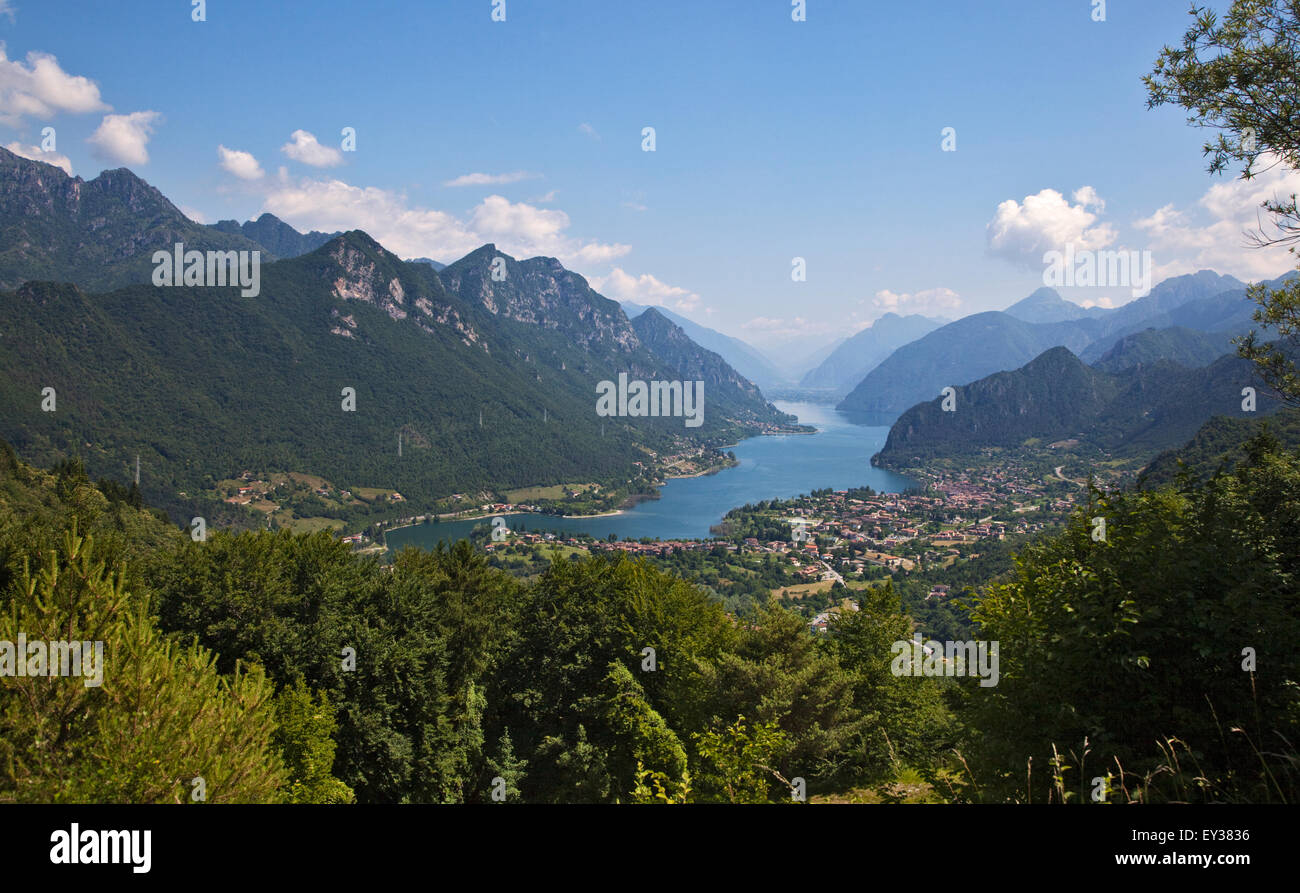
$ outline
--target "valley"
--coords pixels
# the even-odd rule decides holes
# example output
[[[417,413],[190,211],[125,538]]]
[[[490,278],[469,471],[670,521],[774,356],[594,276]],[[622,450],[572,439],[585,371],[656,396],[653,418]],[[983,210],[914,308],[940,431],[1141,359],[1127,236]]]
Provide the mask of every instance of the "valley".
[[[21,0],[0,3],[0,340],[0,803],[174,805],[131,824],[158,827],[157,865],[186,869],[219,816],[192,803],[240,803],[230,865],[313,862],[326,872],[462,825],[497,850],[540,813],[496,804],[788,804],[743,827],[751,811],[655,810],[671,831],[691,817],[747,838],[814,830],[800,804],[1208,804],[1299,803],[1300,331],[1298,108],[1300,7],[1271,0],[1224,0],[1231,12],[1198,10],[1146,76],[1131,65],[1157,51],[1143,25],[1175,39],[1164,4],[1070,3],[935,19],[902,4],[703,4],[675,16],[667,4],[451,4],[432,21],[404,0],[365,16],[341,3],[314,16],[238,0],[144,17],[130,4],[84,4],[70,17]],[[990,853],[1074,848],[1110,857],[1104,823],[1161,823],[1164,812],[1001,810],[987,848],[953,835],[941,845],[881,812],[886,852],[905,868],[937,844],[966,864]],[[627,829],[590,813],[606,835],[574,834],[586,849],[627,860]],[[1025,113],[1073,97],[1065,130]],[[1203,144],[1207,185],[1185,123],[1217,131]],[[291,822],[269,804],[312,804]],[[232,26],[248,64],[228,62]],[[920,34],[931,73],[914,78]]]

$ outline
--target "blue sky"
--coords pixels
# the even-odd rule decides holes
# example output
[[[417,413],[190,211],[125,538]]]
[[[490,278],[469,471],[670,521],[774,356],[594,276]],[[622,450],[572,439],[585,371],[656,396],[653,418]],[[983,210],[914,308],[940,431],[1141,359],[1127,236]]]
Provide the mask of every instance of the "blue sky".
[[[1290,173],[1248,184],[1207,175],[1198,132],[1175,109],[1146,110],[1142,81],[1163,44],[1177,42],[1189,22],[1186,0],[1109,0],[1105,21],[1093,21],[1093,0],[939,0],[903,3],[807,0],[807,22],[793,22],[790,0],[506,0],[506,22],[492,22],[492,0],[275,3],[208,0],[205,22],[192,22],[190,0],[113,3],[0,0],[0,143],[38,154],[42,126],[56,127],[58,160],[83,178],[125,163],[198,220],[247,219],[269,210],[300,229],[364,228],[398,254],[450,261],[487,240],[516,255],[554,254],[611,297],[654,303],[763,346],[794,350],[849,333],[887,310],[954,316],[1007,306],[1042,285],[1042,248],[1063,242],[1151,251],[1157,277],[1209,267],[1245,278],[1277,275],[1289,268],[1288,255],[1247,250],[1240,234],[1265,190],[1293,189]],[[1066,291],[1072,300],[1116,305],[1132,298],[1128,289]],[[339,152],[342,127],[356,128],[356,152]],[[791,281],[792,258],[806,259],[807,281]],[[641,151],[644,126],[656,129],[656,152]],[[956,152],[941,151],[944,127],[956,128]]]

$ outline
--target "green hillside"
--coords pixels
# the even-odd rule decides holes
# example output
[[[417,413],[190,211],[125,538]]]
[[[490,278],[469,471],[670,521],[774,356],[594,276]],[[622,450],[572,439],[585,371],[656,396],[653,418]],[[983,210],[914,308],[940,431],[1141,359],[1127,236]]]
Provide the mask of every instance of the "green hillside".
[[[1212,333],[1200,332],[1182,327],[1150,328],[1121,338],[1092,365],[1098,369],[1109,372],[1116,372],[1133,366],[1154,363],[1163,359],[1189,368],[1205,366],[1232,350],[1233,333]]]
[[[1203,480],[1221,470],[1230,471],[1247,458],[1245,443],[1263,431],[1267,431],[1289,450],[1300,448],[1300,410],[1288,408],[1267,419],[1254,419],[1217,416],[1206,422],[1187,443],[1161,453],[1144,469],[1139,481],[1140,487],[1153,488],[1173,483],[1184,470],[1195,479]]]
[[[1250,385],[1257,388],[1255,417],[1277,411],[1279,405],[1258,388],[1250,362],[1229,354],[1205,367],[1192,370],[1164,361],[1111,373],[1088,367],[1067,349],[1052,348],[1018,370],[993,375],[956,389],[954,411],[944,411],[942,398],[913,406],[896,421],[876,462],[887,465],[909,464],[932,456],[960,456],[987,447],[1015,447],[1033,438],[1044,443],[1072,438],[1123,457],[1148,459],[1159,451],[1186,442],[1205,421],[1216,414],[1252,418],[1242,407],[1242,389]]]
[[[152,252],[171,249],[179,241],[189,250],[261,250],[263,264],[275,259],[263,246],[239,234],[228,233],[190,221],[163,194],[125,168],[105,171],[90,181],[68,175],[55,166],[28,160],[0,147],[0,290],[11,290],[29,280],[69,281],[91,290],[109,289],[134,282],[148,282],[153,269]]]
[[[129,480],[141,455],[141,488],[149,499],[181,517],[198,510],[196,494],[244,471],[310,471],[342,486],[391,488],[422,502],[448,494],[580,480],[614,484],[636,478],[644,447],[661,452],[731,442],[746,429],[717,412],[705,414],[705,426],[687,431],[679,419],[600,419],[595,413],[596,382],[626,371],[647,378],[665,365],[641,346],[618,306],[593,293],[572,295],[563,312],[543,303],[556,278],[538,273],[544,261],[508,262],[517,274],[506,317],[448,291],[431,266],[402,262],[363,233],[353,231],[302,257],[263,266],[261,296],[243,299],[236,289],[130,287],[94,295],[67,284],[30,283],[0,299],[0,431],[27,459],[48,465],[67,455],[80,455],[92,475]],[[456,265],[461,287],[495,251],[486,248]],[[42,391],[51,386],[57,394],[56,412],[42,412]],[[356,412],[342,411],[344,387],[355,388]],[[552,261],[544,264],[561,278],[573,276]],[[774,416],[760,397],[753,404]]]

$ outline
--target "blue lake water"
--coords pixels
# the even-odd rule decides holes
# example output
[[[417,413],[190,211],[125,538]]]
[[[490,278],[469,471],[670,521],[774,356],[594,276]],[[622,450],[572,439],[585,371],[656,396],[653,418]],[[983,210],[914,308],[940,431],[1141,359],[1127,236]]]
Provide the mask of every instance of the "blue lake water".
[[[731,508],[774,498],[791,498],[815,489],[869,486],[880,492],[899,492],[915,484],[911,479],[870,465],[870,458],[883,447],[889,428],[855,424],[850,417],[825,404],[777,401],[778,409],[797,415],[801,423],[817,427],[817,434],[762,436],[747,439],[731,447],[740,464],[711,475],[669,480],[660,490],[661,498],[644,502],[617,515],[586,518],[567,518],[532,513],[504,515],[511,529],[581,532],[604,540],[611,533],[621,539],[657,538],[661,539],[704,538]],[[440,540],[460,539],[485,518],[416,526],[390,531],[386,541],[396,551],[406,546],[430,547]]]

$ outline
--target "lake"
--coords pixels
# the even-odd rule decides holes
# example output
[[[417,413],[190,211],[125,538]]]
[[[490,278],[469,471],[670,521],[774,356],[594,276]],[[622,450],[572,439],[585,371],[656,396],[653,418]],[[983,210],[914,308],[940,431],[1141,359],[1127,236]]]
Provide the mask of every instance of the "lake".
[[[911,479],[870,465],[870,458],[883,447],[889,428],[855,424],[849,416],[826,404],[776,401],[777,408],[798,416],[800,423],[816,426],[817,434],[762,436],[746,439],[732,447],[740,465],[707,476],[669,480],[660,490],[661,498],[643,502],[617,515],[586,518],[569,518],[531,513],[504,515],[511,529],[581,532],[605,540],[611,533],[620,539],[656,538],[661,539],[707,538],[729,509],[771,498],[790,498],[818,489],[869,486],[880,492],[899,492],[915,484]],[[396,551],[408,545],[427,548],[440,541],[465,537],[475,525],[488,523],[484,518],[416,526],[389,531],[386,543]]]

